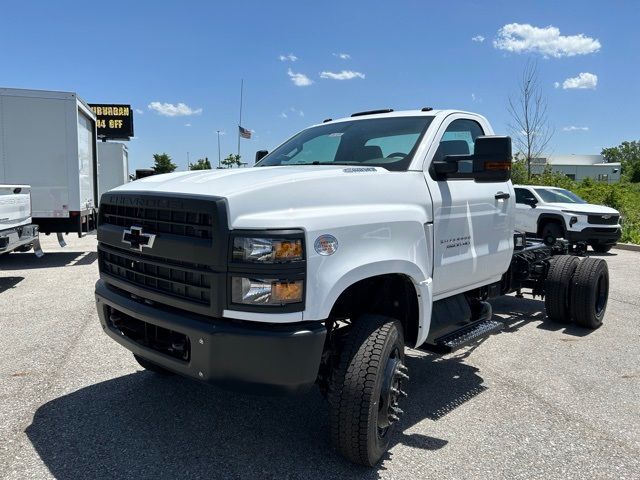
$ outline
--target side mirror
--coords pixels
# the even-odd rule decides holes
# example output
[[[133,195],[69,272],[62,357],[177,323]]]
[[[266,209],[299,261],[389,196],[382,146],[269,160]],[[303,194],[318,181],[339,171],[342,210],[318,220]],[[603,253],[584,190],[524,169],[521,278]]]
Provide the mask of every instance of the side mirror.
[[[433,162],[433,168],[436,175],[441,178],[445,178],[450,175],[458,173],[458,159],[453,156],[445,156],[443,160]]]
[[[259,162],[261,159],[265,157],[269,153],[268,150],[260,150],[256,152],[255,157],[255,163]]]
[[[536,208],[536,206],[538,202],[538,200],[534,198],[526,198],[524,201],[524,203],[528,205],[532,208]]]
[[[481,136],[476,138],[475,142],[473,160],[473,176],[476,181],[481,182],[504,182],[509,180],[511,176],[512,156],[512,149],[511,138],[507,136]]]

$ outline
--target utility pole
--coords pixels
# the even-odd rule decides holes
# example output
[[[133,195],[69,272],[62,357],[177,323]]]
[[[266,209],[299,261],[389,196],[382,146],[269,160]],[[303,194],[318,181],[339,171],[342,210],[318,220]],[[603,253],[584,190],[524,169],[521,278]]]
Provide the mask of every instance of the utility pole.
[[[237,131],[238,136],[238,140],[237,153],[239,157],[240,155],[240,142],[241,144],[240,128],[242,125],[242,117],[243,95],[243,79],[241,79],[240,103],[240,111],[239,116],[238,133]]]
[[[220,141],[220,130],[217,130],[217,137],[218,155],[218,168],[222,167],[221,166],[221,160]]]

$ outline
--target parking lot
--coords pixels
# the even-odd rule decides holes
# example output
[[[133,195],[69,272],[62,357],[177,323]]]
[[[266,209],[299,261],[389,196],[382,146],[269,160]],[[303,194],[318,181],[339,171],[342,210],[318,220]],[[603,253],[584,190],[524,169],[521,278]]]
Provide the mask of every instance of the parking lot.
[[[30,253],[0,256],[0,327],[3,333],[0,351],[0,478],[22,479],[135,478],[366,478],[458,478],[463,479],[514,478],[640,478],[640,350],[638,317],[640,284],[640,253],[616,250],[604,256],[609,263],[612,284],[605,325],[594,332],[544,322],[542,301],[509,297],[494,301],[494,313],[505,321],[505,331],[457,353],[441,357],[410,349],[409,354],[410,383],[403,417],[389,453],[376,470],[353,466],[332,452],[329,444],[327,405],[316,390],[302,396],[277,398],[251,396],[232,393],[177,377],[161,377],[142,370],[129,353],[102,334],[94,306],[93,287],[98,274],[94,235],[79,239],[69,235],[67,248],[61,249],[53,237],[43,237],[44,258],[38,259]]]

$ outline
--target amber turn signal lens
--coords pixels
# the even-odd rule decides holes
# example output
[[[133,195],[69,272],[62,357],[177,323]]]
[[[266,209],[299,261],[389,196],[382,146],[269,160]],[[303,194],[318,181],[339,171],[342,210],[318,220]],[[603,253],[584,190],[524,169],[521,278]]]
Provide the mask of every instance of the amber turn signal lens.
[[[272,286],[272,297],[274,301],[279,301],[285,303],[298,302],[302,301],[302,296],[303,288],[302,281],[296,281],[292,282],[274,282]]]
[[[274,241],[274,258],[277,260],[298,260],[302,259],[303,252],[302,251],[302,240],[288,240]]]

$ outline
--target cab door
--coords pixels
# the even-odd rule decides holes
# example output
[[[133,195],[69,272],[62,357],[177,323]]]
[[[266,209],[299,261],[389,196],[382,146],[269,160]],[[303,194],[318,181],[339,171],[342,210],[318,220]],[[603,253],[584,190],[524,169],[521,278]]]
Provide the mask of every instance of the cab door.
[[[433,204],[434,268],[433,275],[434,299],[442,298],[499,280],[510,264],[513,248],[514,214],[514,192],[510,181],[490,182],[477,182],[472,178],[462,178],[438,180],[431,167],[432,161],[442,159],[447,155],[474,154],[474,140],[479,136],[494,134],[484,118],[467,114],[454,114],[446,117],[440,126],[433,145],[429,149],[425,163],[425,176],[431,195]],[[461,164],[458,171],[463,172],[465,167]],[[473,171],[469,164],[469,172]]]
[[[516,221],[515,228],[520,231],[536,234],[537,230],[537,226],[538,212],[535,210],[535,206],[538,202],[533,193],[527,188],[519,187],[515,187],[516,202],[515,207],[516,215]]]

